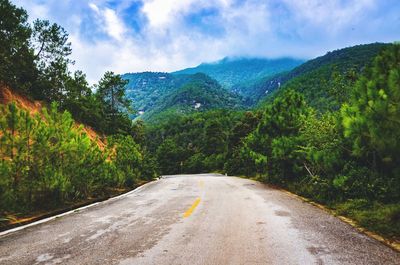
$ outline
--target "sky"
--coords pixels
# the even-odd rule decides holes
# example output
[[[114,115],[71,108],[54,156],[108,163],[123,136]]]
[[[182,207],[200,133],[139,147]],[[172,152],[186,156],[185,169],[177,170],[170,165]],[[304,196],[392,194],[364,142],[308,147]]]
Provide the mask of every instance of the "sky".
[[[304,59],[310,59],[324,54],[329,51],[358,44],[377,42],[391,42],[400,40],[400,0],[170,0],[10,0],[15,4],[27,10],[31,21],[37,18],[49,20],[62,26],[68,31],[73,50],[72,59],[76,61],[73,70],[83,70],[91,83],[98,81],[105,71],[113,71],[120,74],[129,72],[158,71],[168,72],[194,66],[204,62],[210,62],[229,56],[243,56],[275,58],[285,56]]]

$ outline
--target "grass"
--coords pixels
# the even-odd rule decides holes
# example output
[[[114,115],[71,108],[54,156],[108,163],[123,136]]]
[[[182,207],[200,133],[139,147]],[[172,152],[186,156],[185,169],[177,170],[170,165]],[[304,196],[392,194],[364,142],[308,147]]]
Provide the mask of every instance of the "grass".
[[[349,200],[343,203],[333,205],[333,209],[340,215],[351,218],[353,220],[359,225],[371,231],[381,235],[390,240],[396,241],[400,241],[400,204],[386,204],[360,199],[355,199],[353,200]]]

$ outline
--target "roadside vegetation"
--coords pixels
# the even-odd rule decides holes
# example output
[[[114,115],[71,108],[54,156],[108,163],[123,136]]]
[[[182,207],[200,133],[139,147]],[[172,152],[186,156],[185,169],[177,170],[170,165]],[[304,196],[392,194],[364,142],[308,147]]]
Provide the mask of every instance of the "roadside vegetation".
[[[145,181],[152,180],[156,175],[156,167],[154,161],[146,150],[143,139],[143,124],[133,124],[129,118],[131,102],[125,97],[125,81],[118,75],[108,71],[95,87],[90,87],[82,71],[69,72],[71,50],[67,34],[63,28],[48,21],[36,20],[29,25],[26,11],[15,6],[9,0],[0,0],[0,93],[3,105],[0,105],[0,218],[4,221],[11,217],[16,218],[34,213],[52,210],[94,199],[106,197],[137,186]],[[18,103],[4,97],[11,88],[11,94],[20,95],[23,100]],[[39,105],[34,111],[24,105]]]

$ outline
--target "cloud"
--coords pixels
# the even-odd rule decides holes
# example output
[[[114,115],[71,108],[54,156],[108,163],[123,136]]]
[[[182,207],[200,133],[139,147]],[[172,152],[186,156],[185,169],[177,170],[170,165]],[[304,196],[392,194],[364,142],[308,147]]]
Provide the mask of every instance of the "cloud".
[[[27,9],[31,16],[49,19],[65,27],[70,34],[73,47],[73,58],[76,62],[75,68],[85,70],[91,83],[97,81],[106,70],[112,70],[118,73],[152,70],[153,71],[171,71],[195,65],[205,61],[212,61],[227,56],[261,56],[270,57],[289,56],[309,58],[321,55],[330,50],[361,43],[380,41],[392,41],[400,39],[400,15],[400,2],[396,0],[280,0],[146,0],[93,0],[89,2],[68,0],[15,0],[16,4],[21,5]]]
[[[96,4],[90,2],[89,6],[95,13],[98,21],[104,32],[105,32],[111,37],[121,42],[126,31],[124,23],[118,17],[115,11],[109,8],[100,9]]]

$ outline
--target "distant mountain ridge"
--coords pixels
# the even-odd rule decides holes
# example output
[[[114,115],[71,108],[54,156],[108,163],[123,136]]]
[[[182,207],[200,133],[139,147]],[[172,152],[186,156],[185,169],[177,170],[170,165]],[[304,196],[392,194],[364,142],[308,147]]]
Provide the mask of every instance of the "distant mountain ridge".
[[[168,73],[156,72],[138,73],[125,74],[121,77],[129,82],[126,87],[126,94],[133,102],[133,107],[139,112],[133,118],[139,116],[143,119],[147,120],[152,119],[159,113],[167,111],[171,113],[189,113],[193,111],[201,111],[222,108],[239,109],[243,107],[243,101],[240,96],[225,89],[215,80],[208,76],[202,73],[183,75],[173,75]]]
[[[255,81],[261,78],[265,78],[270,77],[282,72],[289,71],[305,62],[305,60],[286,57],[274,59],[262,58],[229,57],[228,57],[223,58],[225,59],[210,63],[204,63],[192,68],[188,68],[178,71],[170,73],[176,75],[202,73],[206,74],[218,81],[223,87],[233,92],[235,92],[243,96],[249,96],[250,93],[244,89],[240,89],[240,84],[244,84]]]
[[[304,61],[302,60],[287,58],[272,59],[258,58],[226,58],[213,63],[204,63],[196,67],[185,69],[171,73],[157,72],[129,73],[122,75],[122,78],[129,81],[126,87],[126,94],[133,102],[133,106],[143,118],[150,117],[146,113],[155,109],[160,110],[159,105],[163,103],[167,99],[168,95],[175,92],[184,86],[198,78],[198,73],[202,73],[203,81],[208,78],[216,80],[213,86],[213,94],[218,90],[219,94],[228,96],[227,100],[229,101],[235,98],[235,104],[229,104],[225,107],[231,107],[240,108],[244,105],[250,105],[255,103],[250,99],[253,91],[246,91],[245,86],[240,84],[247,84],[255,82],[261,78],[267,78],[272,76],[277,73],[290,70]],[[207,92],[198,86],[196,92],[202,91]],[[206,106],[212,108],[213,104]]]
[[[160,72],[145,72],[141,73],[129,73],[122,75],[122,78],[128,81],[126,88],[126,93],[127,97],[133,100],[133,104],[134,109],[140,112],[146,112],[151,109],[155,107],[154,104],[162,97],[169,93],[173,90],[181,87],[192,80],[190,76],[183,76],[177,77],[168,73]]]
[[[126,87],[126,95],[133,100],[133,106],[144,120],[162,116],[162,112],[175,113],[189,113],[193,111],[201,111],[222,108],[234,110],[264,105],[263,101],[269,101],[284,90],[290,88],[303,93],[307,101],[315,108],[321,110],[335,109],[339,105],[335,97],[330,90],[333,78],[343,78],[343,89],[351,83],[351,74],[356,75],[362,71],[383,48],[391,44],[374,43],[345,48],[336,50],[303,63],[302,60],[290,58],[271,59],[253,58],[225,58],[213,63],[203,63],[196,67],[185,69],[171,73],[153,72],[123,74],[123,78],[129,81]],[[346,97],[346,90],[339,91],[340,97]]]
[[[178,88],[170,90],[165,96],[156,101],[153,108],[142,114],[142,118],[149,121],[156,121],[161,119],[166,115],[187,114],[195,112],[199,112],[218,109],[234,109],[238,110],[243,108],[242,100],[241,97],[221,87],[221,86],[217,81],[202,73],[197,73],[197,74],[186,76],[191,79],[182,86]]]
[[[336,78],[343,78],[342,82],[347,82],[347,85],[351,85],[352,81],[351,79],[355,80],[355,76],[361,73],[367,65],[369,65],[382,49],[391,45],[386,43],[372,43],[353,46],[328,52],[324,55],[308,61],[288,72],[279,74],[275,76],[258,82],[256,86],[252,88],[259,96],[256,101],[270,101],[286,89],[293,89],[304,94],[305,98],[311,106],[323,111],[337,108],[339,105],[333,94],[329,90],[333,88],[331,83]],[[347,97],[347,90],[339,91],[342,95],[337,95],[343,97]],[[264,94],[268,90],[268,97]]]

